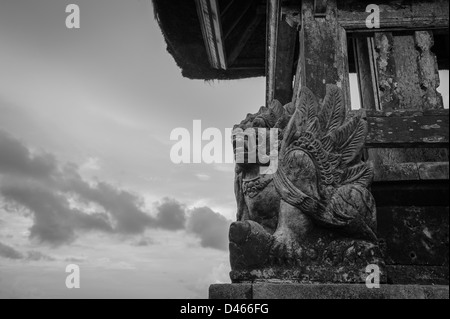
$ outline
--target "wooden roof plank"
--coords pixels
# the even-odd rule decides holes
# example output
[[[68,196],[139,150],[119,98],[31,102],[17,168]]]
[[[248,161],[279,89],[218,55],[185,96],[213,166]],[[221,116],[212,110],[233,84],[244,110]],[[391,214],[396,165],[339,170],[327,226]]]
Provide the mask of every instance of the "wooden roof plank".
[[[228,65],[231,67],[236,60],[251,37],[254,33],[261,22],[263,18],[263,16],[259,14],[256,14],[253,19],[248,22],[243,30],[237,30],[234,32],[239,32],[239,37],[237,41],[230,46],[230,50],[228,50]]]
[[[292,28],[284,19],[279,22],[279,28],[277,42],[277,53],[275,65],[274,94],[274,98],[284,104],[286,104],[292,101],[293,91],[294,67],[295,51],[298,38],[298,33],[296,28]]]
[[[245,15],[255,3],[255,0],[248,0],[244,1],[235,1],[229,6],[227,11],[221,16],[221,22],[223,27],[224,35],[224,39],[227,39]]]
[[[380,29],[390,29],[392,30],[397,29],[401,30],[410,29],[431,29],[448,28],[449,24],[449,5],[448,1],[414,1],[408,2],[404,1],[401,5],[394,3],[385,3],[379,4],[380,10]],[[366,25],[366,21],[368,14],[362,6],[359,11],[355,7],[355,1],[352,2],[340,0],[338,3],[338,21],[348,31],[354,30],[369,31],[373,31],[373,29],[368,29]]]
[[[224,40],[220,18],[220,12],[219,5],[217,0],[196,0],[196,4],[201,26],[204,40],[208,57],[213,68],[226,70],[227,68],[226,52],[225,51]]]
[[[447,29],[449,26],[449,1],[421,2],[416,1],[411,3],[404,3],[400,6],[396,4],[387,3],[379,4],[380,10],[380,28],[376,31],[385,30],[394,31],[412,29],[410,30],[441,29]],[[366,20],[369,15],[361,5],[349,4],[342,0],[338,1],[337,19],[340,25],[349,32],[365,32],[373,32],[373,29],[368,29],[366,25]],[[302,9],[295,5],[287,5],[282,7],[283,14],[286,14],[299,16]],[[314,3],[320,8],[322,0]]]
[[[275,89],[275,74],[276,68],[277,46],[278,31],[279,27],[279,23],[281,16],[281,0],[267,0],[267,30],[266,34],[267,38],[266,43],[267,47],[266,60],[266,103],[268,103],[274,99]]]

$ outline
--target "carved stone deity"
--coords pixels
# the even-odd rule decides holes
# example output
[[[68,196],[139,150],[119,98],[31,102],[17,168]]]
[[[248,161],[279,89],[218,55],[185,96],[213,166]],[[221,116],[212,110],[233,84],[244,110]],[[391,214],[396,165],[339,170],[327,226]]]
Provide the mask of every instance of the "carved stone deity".
[[[329,85],[324,101],[321,106],[312,92],[307,88],[303,88],[298,99],[284,106],[275,101],[255,114],[249,114],[235,129],[253,128],[257,139],[268,139],[269,129],[278,128],[278,168],[270,174],[262,173],[261,167],[265,165],[257,161],[246,161],[236,164],[235,190],[238,209],[237,220],[230,228],[230,257],[232,269],[231,278],[233,282],[271,281],[276,280],[309,283],[363,283],[367,277],[366,268],[370,263],[384,269],[376,232],[376,205],[369,189],[373,175],[371,166],[362,160],[362,151],[367,133],[367,124],[361,115],[348,116],[341,91],[337,86]],[[233,141],[236,154],[248,159],[248,155],[258,150],[250,149],[250,143],[237,143],[240,137],[235,135]]]

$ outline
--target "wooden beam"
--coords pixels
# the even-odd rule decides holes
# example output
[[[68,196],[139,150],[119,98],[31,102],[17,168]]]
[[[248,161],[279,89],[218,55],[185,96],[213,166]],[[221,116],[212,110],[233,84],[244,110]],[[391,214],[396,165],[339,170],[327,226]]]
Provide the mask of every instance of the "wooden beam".
[[[376,32],[374,38],[377,55],[377,61],[381,109],[385,111],[403,109],[439,109],[443,108],[443,103],[441,95],[436,91],[439,84],[439,80],[437,63],[435,55],[431,52],[431,48],[434,42],[432,34],[426,31],[419,31],[412,34],[393,35],[391,32]]]
[[[358,75],[358,82],[362,108],[366,110],[379,110],[379,97],[376,65],[374,54],[375,54],[373,38],[369,37],[354,37],[353,42],[354,50],[356,58],[355,65],[356,63],[356,71]]]
[[[374,162],[376,166],[395,165],[403,163],[435,161],[440,162],[448,161],[448,111],[441,111],[443,107],[442,99],[437,91],[437,66],[434,55],[430,50],[433,42],[431,34],[426,31],[418,31],[409,33],[375,32],[374,36],[380,105],[380,109],[387,115],[370,122],[368,145],[372,145],[374,149],[368,149],[369,159]]]
[[[336,85],[342,89],[344,97],[344,103],[350,107],[350,98],[349,75],[346,30],[339,25],[336,15],[336,0],[327,0],[326,16],[322,18],[318,18],[314,16],[314,0],[302,0],[302,27],[300,33],[300,54],[296,79],[298,80],[294,91],[294,100],[298,101],[300,95],[301,87],[309,87],[321,102],[324,98],[326,93],[326,84],[332,84]]]
[[[224,16],[227,12],[232,6],[236,1],[240,1],[238,0],[228,0],[228,2],[221,11],[222,16]]]
[[[415,45],[419,54],[418,59],[418,71],[420,80],[420,84],[423,95],[422,99],[424,103],[424,109],[440,109],[444,107],[443,98],[441,94],[437,91],[440,85],[439,70],[437,59],[436,55],[432,52],[432,48],[434,45],[434,37],[432,31],[416,31],[414,34]]]
[[[255,0],[248,0],[244,1],[240,0],[241,1],[234,1],[229,7],[227,11],[223,14],[221,18],[224,35],[224,39],[227,39],[233,31],[235,27],[239,24],[242,19],[251,7],[255,4]]]
[[[395,4],[379,4],[380,10],[380,29],[377,31],[393,31],[409,29],[414,30],[439,29],[448,29],[449,25],[449,5],[448,1],[438,0],[440,1],[426,2],[425,1],[419,2],[415,1],[411,3],[404,1],[401,5]],[[338,5],[337,18],[339,25],[349,32],[373,32],[373,29],[368,29],[365,21],[369,14],[365,10],[365,5],[354,1],[349,1],[339,0]],[[302,11],[298,6],[288,5],[282,7],[282,13],[293,16],[299,15]]]
[[[228,38],[227,43],[228,61],[228,65],[232,66],[253,34],[254,34],[257,28],[260,24],[264,15],[256,13],[251,20],[242,22],[245,22],[242,28],[235,28],[234,32],[236,36],[232,35]],[[236,40],[233,39],[236,38]]]
[[[325,17],[326,15],[327,4],[327,0],[314,0],[314,16],[317,17]]]
[[[227,69],[226,53],[225,52],[224,39],[221,26],[219,5],[217,0],[196,0],[196,4],[206,49],[209,61],[212,67],[216,69]]]
[[[266,37],[267,35],[266,44],[267,49],[266,54],[266,102],[267,104],[274,99],[275,93],[275,78],[277,50],[277,41],[278,35],[279,23],[281,16],[281,0],[267,0],[267,16]]]
[[[300,5],[298,5],[294,7],[286,6],[282,6],[282,16],[289,25],[297,30],[300,30],[301,24],[301,10]]]
[[[238,57],[239,58],[235,61],[235,65],[234,66],[246,65],[251,66],[257,66],[263,68],[264,68],[264,64],[265,60],[262,58]]]
[[[275,66],[275,78],[273,83],[274,87],[274,98],[284,105],[292,101],[293,91],[294,67],[294,57],[298,36],[297,28],[292,28],[283,18],[279,23],[277,42],[277,52]]]
[[[369,131],[366,143],[366,147],[371,148],[420,148],[449,147],[449,110],[430,110],[428,111],[398,111],[394,112],[372,111],[366,111],[366,116]]]
[[[269,18],[268,25],[268,58],[266,63],[267,67],[267,73],[266,104],[275,99],[279,101],[284,105],[292,101],[294,72],[294,57],[297,40],[297,29],[292,27],[282,18],[281,7],[281,1],[276,1],[268,0],[274,3],[268,5],[268,14]]]
[[[233,66],[229,68],[229,70],[240,71],[260,71],[261,73],[265,71],[265,67],[261,66],[246,66],[236,65],[238,66]]]

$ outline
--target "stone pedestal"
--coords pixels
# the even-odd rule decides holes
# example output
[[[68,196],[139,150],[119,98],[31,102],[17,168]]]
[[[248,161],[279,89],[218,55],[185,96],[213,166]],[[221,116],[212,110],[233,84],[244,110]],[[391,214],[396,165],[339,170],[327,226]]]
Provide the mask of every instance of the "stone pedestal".
[[[219,284],[210,286],[209,295],[209,299],[449,299],[449,286],[398,285],[383,285],[378,289],[368,289],[365,285],[353,284],[303,284],[281,283],[255,283],[253,284]]]

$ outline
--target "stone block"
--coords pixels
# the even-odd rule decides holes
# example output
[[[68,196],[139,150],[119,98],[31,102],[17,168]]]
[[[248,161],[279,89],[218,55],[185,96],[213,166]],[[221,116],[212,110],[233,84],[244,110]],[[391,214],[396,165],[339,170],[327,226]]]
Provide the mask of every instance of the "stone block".
[[[252,284],[216,284],[210,286],[209,291],[209,299],[252,299]]]
[[[232,284],[212,285],[210,288],[210,299],[261,299],[265,300],[276,299],[449,299],[449,286],[432,286],[410,285],[383,285],[378,289],[369,289],[365,285],[355,284],[305,284],[283,283],[255,283],[253,284]]]

